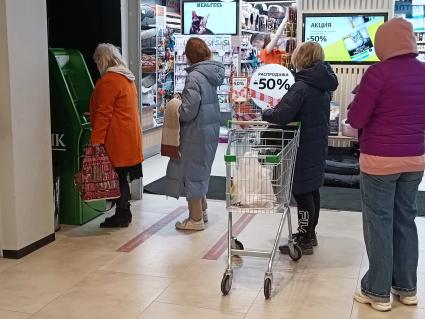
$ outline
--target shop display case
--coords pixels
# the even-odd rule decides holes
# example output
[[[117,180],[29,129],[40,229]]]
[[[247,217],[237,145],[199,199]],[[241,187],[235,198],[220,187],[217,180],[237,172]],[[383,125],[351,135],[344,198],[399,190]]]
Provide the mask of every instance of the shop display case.
[[[285,52],[282,56],[282,64],[290,69],[290,60],[292,53],[296,46],[297,28],[297,17],[296,6],[291,3],[275,1],[275,2],[266,1],[253,3],[241,2],[241,34],[240,38],[241,60],[240,76],[250,77],[262,63],[258,58],[259,50],[251,45],[251,38],[259,36],[264,38],[277,30],[285,18],[286,10],[289,10],[289,18],[282,38],[279,42],[279,47]]]
[[[140,8],[140,26],[141,30],[140,34],[141,48],[141,76],[140,91],[142,108],[147,108],[147,110],[143,110],[141,114],[151,115],[152,119],[146,116],[143,120],[144,128],[162,123],[162,119],[163,115],[160,111],[161,99],[161,94],[167,73],[166,50],[165,44],[166,24],[166,7],[158,5],[154,5],[141,3]]]
[[[416,0],[418,1],[412,0],[414,1],[396,1],[394,11],[396,17],[401,17],[407,20],[412,23],[414,30],[417,42],[419,54],[418,59],[425,62],[425,5],[424,1]]]
[[[203,39],[208,45],[210,47],[213,54],[213,59],[222,62],[225,66],[225,79],[223,85],[218,88],[218,93],[220,102],[220,106],[222,113],[226,113],[231,112],[230,91],[230,80],[233,70],[233,50],[231,42],[231,36],[220,35],[222,36],[214,35],[200,35],[199,37]],[[175,38],[175,93],[181,93],[184,87],[187,74],[185,69],[189,66],[184,52],[186,43],[191,36],[189,35],[176,35]]]
[[[416,32],[415,34],[417,41],[419,54],[418,59],[425,62],[425,31],[421,31],[423,32]]]

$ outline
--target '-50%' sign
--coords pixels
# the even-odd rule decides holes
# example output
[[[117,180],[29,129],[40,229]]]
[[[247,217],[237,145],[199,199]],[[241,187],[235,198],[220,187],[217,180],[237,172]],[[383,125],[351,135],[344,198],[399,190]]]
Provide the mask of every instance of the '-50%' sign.
[[[281,65],[275,64],[269,64],[258,68],[256,72],[253,75],[250,82],[250,90],[252,101],[258,106],[263,109],[270,107],[276,106],[289,89],[295,82],[294,76],[292,74],[288,69]]]
[[[243,103],[247,101],[248,99],[248,78],[244,77],[233,77],[232,80],[232,102],[235,103]]]

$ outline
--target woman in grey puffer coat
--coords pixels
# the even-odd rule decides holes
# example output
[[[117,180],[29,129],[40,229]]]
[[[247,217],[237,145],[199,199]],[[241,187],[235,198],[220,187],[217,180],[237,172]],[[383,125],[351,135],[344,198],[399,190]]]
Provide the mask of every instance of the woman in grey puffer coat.
[[[217,89],[223,82],[225,74],[225,69],[222,63],[211,60],[211,51],[203,40],[198,38],[190,38],[186,45],[186,56],[191,65],[187,70],[188,74],[182,96],[182,104],[180,110],[180,150],[181,156],[180,160],[170,159],[167,169],[165,194],[175,198],[183,195],[188,199],[189,217],[183,221],[176,224],[176,228],[182,230],[203,230],[208,219],[206,211],[207,207],[205,197],[207,193],[211,170],[218,144],[220,125],[220,108],[217,93]]]

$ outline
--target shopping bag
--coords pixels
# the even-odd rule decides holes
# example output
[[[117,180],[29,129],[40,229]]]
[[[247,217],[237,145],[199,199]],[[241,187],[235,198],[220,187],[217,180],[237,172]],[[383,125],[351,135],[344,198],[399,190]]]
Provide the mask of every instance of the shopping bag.
[[[94,146],[90,145],[85,148],[85,153],[82,165],[82,170],[75,174],[76,185],[83,201],[87,202],[101,200],[108,200],[115,199],[120,197],[119,178],[103,146],[99,145]]]
[[[234,177],[233,175],[231,194],[232,204],[235,205],[246,208],[263,208],[268,209],[273,208],[276,201],[276,197],[273,190],[272,179],[272,170],[268,167],[259,163],[258,159],[258,155],[253,152],[248,152],[238,159]]]

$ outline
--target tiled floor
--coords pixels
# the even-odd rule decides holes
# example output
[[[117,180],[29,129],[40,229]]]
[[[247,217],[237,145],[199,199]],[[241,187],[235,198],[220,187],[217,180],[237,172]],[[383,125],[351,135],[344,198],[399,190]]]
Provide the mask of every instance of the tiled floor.
[[[134,203],[134,222],[128,229],[114,230],[102,230],[98,228],[101,217],[81,227],[67,227],[59,233],[57,241],[20,261],[0,260],[0,319],[34,318],[39,319],[101,319],[190,319],[195,318],[218,319],[378,319],[384,318],[425,319],[425,218],[418,218],[421,244],[421,257],[419,271],[419,295],[421,303],[419,307],[408,308],[394,301],[394,310],[387,314],[378,313],[365,306],[353,303],[352,296],[367,266],[362,235],[361,214],[356,212],[323,211],[319,227],[320,245],[313,256],[307,256],[297,263],[292,262],[285,256],[278,255],[274,270],[272,299],[265,302],[262,289],[266,260],[249,258],[235,259],[235,272],[232,290],[229,296],[223,297],[220,291],[220,283],[225,264],[225,253],[216,261],[202,258],[226,231],[227,221],[224,202],[209,201],[210,222],[203,233],[179,233],[174,228],[174,220],[168,223],[129,253],[116,252],[118,248],[159,221],[177,208],[185,205],[185,199],[177,200],[146,194],[144,200]],[[269,215],[256,215],[239,236],[246,248],[270,249],[273,241],[279,216]],[[144,164],[145,184],[164,175],[166,161],[158,157],[149,160]],[[224,175],[223,166],[218,160],[213,169],[213,175]]]

